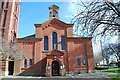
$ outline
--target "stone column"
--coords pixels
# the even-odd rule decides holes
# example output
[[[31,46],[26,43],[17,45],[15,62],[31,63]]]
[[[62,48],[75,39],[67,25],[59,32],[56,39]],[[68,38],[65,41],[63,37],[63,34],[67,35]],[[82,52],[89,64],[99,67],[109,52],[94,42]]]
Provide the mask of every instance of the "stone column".
[[[30,65],[30,60],[31,59],[27,58],[27,68],[31,67],[30,66],[29,63]]]
[[[9,63],[8,58],[7,56],[5,63],[5,76],[8,76],[9,70],[8,72]]]
[[[2,52],[0,52],[0,74],[1,76],[3,72],[2,71],[2,65],[3,67],[2,62]],[[0,46],[1,48],[1,44]]]

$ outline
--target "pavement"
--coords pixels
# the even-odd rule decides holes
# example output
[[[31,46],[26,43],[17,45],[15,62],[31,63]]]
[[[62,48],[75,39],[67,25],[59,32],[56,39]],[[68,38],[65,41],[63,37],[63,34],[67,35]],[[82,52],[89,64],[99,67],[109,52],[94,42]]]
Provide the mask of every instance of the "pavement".
[[[61,76],[47,77],[41,77],[27,76],[2,76],[1,80],[63,80],[63,79],[67,80],[71,80],[72,78],[69,76]]]
[[[83,80],[111,80],[111,78],[106,75],[112,75],[110,74],[115,75],[119,75],[120,77],[120,73],[116,73],[104,72],[94,72],[96,73],[91,73],[83,74],[79,74],[71,75],[72,78],[79,78]]]
[[[117,75],[117,74],[120,75],[120,72],[119,74],[117,73],[104,72],[94,72],[96,73],[92,73],[80,74],[71,75],[71,77],[76,78],[82,77],[83,78],[87,78],[85,77],[90,78],[88,77],[93,78],[106,77],[108,75],[112,75],[110,74]]]
[[[116,73],[102,72],[95,72],[97,73],[93,73],[81,74],[77,74],[65,76],[61,76],[47,77],[41,77],[27,76],[2,76],[2,78],[0,80],[112,80],[110,78],[105,75],[109,75],[112,74],[116,75],[120,75],[120,74]]]

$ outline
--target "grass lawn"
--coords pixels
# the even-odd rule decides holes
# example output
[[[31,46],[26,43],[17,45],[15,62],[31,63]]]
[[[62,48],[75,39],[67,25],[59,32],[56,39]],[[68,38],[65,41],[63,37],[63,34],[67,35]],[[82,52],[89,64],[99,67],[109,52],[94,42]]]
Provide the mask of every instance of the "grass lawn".
[[[111,74],[112,75],[106,75],[112,79],[110,80],[120,80],[120,68],[116,67],[118,68],[113,67],[109,67],[108,69],[105,67],[99,67],[100,70],[95,70],[98,72],[106,72],[119,73],[115,75]]]
[[[108,75],[108,77],[109,77],[113,80],[120,80],[120,74],[116,75]]]
[[[111,67],[107,69],[97,70],[95,71],[99,72],[111,72],[116,73],[120,73],[120,68],[117,68]]]

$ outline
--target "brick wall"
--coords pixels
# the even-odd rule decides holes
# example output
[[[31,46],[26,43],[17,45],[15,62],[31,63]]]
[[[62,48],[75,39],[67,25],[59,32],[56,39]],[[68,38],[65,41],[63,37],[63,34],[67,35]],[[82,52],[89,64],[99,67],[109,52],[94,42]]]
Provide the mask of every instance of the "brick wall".
[[[69,60],[68,59],[69,63],[69,67],[70,71],[87,70],[85,71],[89,70],[87,71],[92,70],[94,70],[94,60],[92,50],[92,46],[91,39],[89,38],[69,38],[67,39],[68,43],[67,41],[68,50],[68,54]],[[83,56],[87,56],[88,62],[86,66],[84,65],[82,65],[82,60]],[[80,57],[80,66],[77,66],[77,57]],[[71,47],[72,46],[74,47]]]
[[[91,38],[83,37],[73,37],[72,26],[64,23],[56,19],[53,19],[48,21],[41,24],[35,24],[36,30],[35,38],[24,38],[20,40],[18,38],[20,44],[19,45],[23,44],[21,45],[24,47],[23,51],[24,56],[29,58],[33,57],[34,59],[34,63],[32,67],[28,68],[22,68],[22,74],[26,74],[31,75],[29,74],[36,75],[45,75],[47,71],[50,72],[46,74],[52,75],[51,72],[52,71],[51,69],[48,71],[46,68],[46,67],[48,64],[49,63],[51,67],[53,61],[57,60],[60,63],[64,64],[65,68],[62,70],[59,71],[62,73],[62,71],[68,73],[68,72],[83,71],[87,72],[94,69],[94,60],[92,52],[92,47]],[[55,32],[57,33],[58,47],[58,51],[53,51],[52,46],[52,33]],[[61,36],[65,36],[66,45],[66,49],[65,51],[61,50]],[[44,51],[44,36],[48,36],[48,43],[49,47],[48,51]],[[55,54],[59,53],[60,50],[60,53],[64,53],[63,57],[62,55],[61,57],[59,54],[55,56],[50,56],[51,53]],[[87,61],[85,65],[83,65],[82,60],[83,56],[85,56]],[[77,57],[80,57],[80,66],[77,65]],[[41,39],[38,41],[36,41],[36,39]],[[32,40],[32,44],[31,42]],[[48,55],[49,53],[49,57]],[[29,39],[31,40],[28,40]]]

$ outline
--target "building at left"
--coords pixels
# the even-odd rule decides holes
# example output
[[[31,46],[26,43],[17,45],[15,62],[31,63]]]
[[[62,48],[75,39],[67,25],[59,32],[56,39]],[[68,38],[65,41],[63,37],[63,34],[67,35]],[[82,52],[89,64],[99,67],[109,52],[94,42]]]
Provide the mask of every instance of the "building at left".
[[[13,75],[13,73],[16,73],[16,67],[17,69],[16,63],[18,63],[18,60],[17,60],[13,57],[9,55],[11,51],[11,54],[13,50],[10,50],[10,46],[7,46],[15,42],[15,39],[18,35],[18,25],[19,21],[20,9],[20,0],[1,0],[0,3],[0,75],[5,75],[5,76],[9,75]]]

